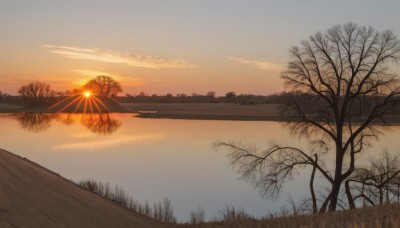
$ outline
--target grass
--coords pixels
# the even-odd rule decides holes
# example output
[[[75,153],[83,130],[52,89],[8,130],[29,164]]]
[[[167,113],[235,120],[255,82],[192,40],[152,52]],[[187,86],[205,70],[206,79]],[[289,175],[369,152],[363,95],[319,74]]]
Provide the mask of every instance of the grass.
[[[239,228],[244,227],[256,227],[297,228],[297,227],[308,228],[316,227],[321,228],[334,228],[338,227],[349,228],[370,228],[381,227],[383,228],[400,227],[400,204],[396,203],[380,206],[368,207],[345,211],[321,214],[309,215],[302,215],[282,217],[272,218],[258,219],[242,217],[242,218],[233,216],[238,219],[232,219],[232,215],[224,221],[218,221],[196,224],[186,224],[180,226],[182,227],[203,227],[207,228],[220,227],[235,227]],[[232,207],[229,210],[225,209],[225,212],[230,211],[230,216],[232,213]]]
[[[117,186],[113,188],[107,183],[102,183],[91,179],[78,182],[77,184],[82,187],[101,196],[109,199],[134,212],[145,215],[166,223],[168,227],[259,227],[294,228],[301,227],[305,228],[312,227],[325,228],[342,227],[361,228],[384,227],[400,227],[400,204],[396,203],[388,204],[381,206],[358,208],[358,209],[330,213],[307,215],[285,216],[273,218],[266,218],[256,219],[247,214],[243,209],[237,209],[231,206],[227,206],[219,211],[219,218],[215,217],[213,221],[205,222],[205,211],[201,206],[197,210],[191,211],[188,223],[182,224],[176,223],[176,218],[170,200],[166,198],[152,205],[147,201],[143,204],[134,200],[121,188]]]
[[[197,210],[193,211],[190,212],[189,223],[192,224],[197,224],[204,223],[205,221],[205,212],[203,208],[199,206],[199,208]]]
[[[88,180],[83,180],[77,183],[80,186],[103,197],[107,198],[124,207],[137,213],[148,216],[165,223],[176,223],[176,218],[170,201],[168,198],[164,198],[163,200],[153,204],[153,206],[150,206],[149,202],[146,201],[144,204],[140,203],[135,200],[130,196],[121,188],[117,186],[115,188],[111,188],[108,182],[104,184],[93,179],[86,179]]]

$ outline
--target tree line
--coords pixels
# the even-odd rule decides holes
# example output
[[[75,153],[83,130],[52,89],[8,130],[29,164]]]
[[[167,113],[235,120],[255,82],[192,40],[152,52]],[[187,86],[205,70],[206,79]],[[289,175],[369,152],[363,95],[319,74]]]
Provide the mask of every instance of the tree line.
[[[33,108],[44,107],[56,102],[61,99],[65,97],[72,96],[82,96],[83,91],[90,91],[92,94],[101,98],[110,98],[114,97],[119,93],[123,91],[119,82],[109,76],[100,75],[89,81],[81,88],[76,88],[71,91],[64,91],[66,92],[51,90],[51,85],[45,82],[37,80],[29,83],[20,87],[18,91],[19,96],[12,96],[5,93],[0,92],[0,102],[4,102],[18,104],[22,104],[28,107]]]
[[[117,101],[125,103],[233,103],[245,105],[261,104],[276,103],[282,103],[286,93],[284,91],[283,93],[264,96],[265,95],[241,94],[237,95],[234,91],[229,92],[222,96],[216,96],[214,91],[210,91],[205,94],[193,93],[189,95],[183,93],[179,93],[175,95],[168,93],[164,95],[160,95],[154,94],[150,95],[142,92],[136,95],[127,94],[124,96],[120,96],[115,98]]]
[[[38,80],[30,82],[27,84],[20,87],[18,91],[19,96],[12,96],[6,93],[0,92],[0,102],[16,104],[22,104],[28,107],[44,107],[65,97],[78,96],[87,90],[98,97],[111,98],[119,102],[128,103],[233,103],[245,105],[276,103],[283,103],[287,96],[286,92],[266,96],[262,95],[244,94],[240,94],[238,95],[233,91],[227,93],[223,96],[217,97],[215,91],[210,91],[205,94],[193,93],[189,95],[183,93],[179,93],[175,95],[169,93],[165,95],[160,95],[154,94],[150,95],[142,92],[136,95],[132,95],[128,93],[123,96],[117,96],[123,91],[119,82],[109,76],[104,76],[102,75],[95,78],[86,83],[83,87],[64,91],[56,91],[52,89],[50,84]]]

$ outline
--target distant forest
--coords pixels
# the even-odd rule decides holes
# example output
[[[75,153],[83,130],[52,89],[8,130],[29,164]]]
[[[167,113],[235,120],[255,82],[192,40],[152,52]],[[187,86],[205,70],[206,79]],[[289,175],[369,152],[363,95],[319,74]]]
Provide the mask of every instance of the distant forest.
[[[226,93],[225,96],[216,96],[214,92],[208,92],[206,95],[202,94],[194,93],[191,95],[182,94],[178,94],[174,95],[169,93],[165,95],[149,95],[142,93],[135,95],[126,94],[126,96],[115,97],[116,100],[122,103],[234,103],[246,105],[259,104],[283,103],[283,100],[286,94],[286,93],[277,94],[265,96],[261,95],[245,94],[241,94],[237,95],[233,92]]]
[[[149,95],[143,92],[136,95],[127,94],[124,96],[113,96],[113,99],[119,102],[124,103],[233,103],[245,105],[262,104],[283,104],[287,93],[283,93],[264,96],[263,95],[243,94],[238,95],[234,92],[227,93],[223,96],[216,96],[214,92],[209,92],[206,94],[202,94],[194,93],[190,95],[183,94],[179,94],[174,95],[169,93],[164,95],[159,95],[155,94]],[[23,100],[22,96],[16,96],[5,94],[0,92],[0,103],[19,104],[23,104]],[[75,93],[70,93],[54,92],[51,99],[53,102],[62,98],[73,95]]]

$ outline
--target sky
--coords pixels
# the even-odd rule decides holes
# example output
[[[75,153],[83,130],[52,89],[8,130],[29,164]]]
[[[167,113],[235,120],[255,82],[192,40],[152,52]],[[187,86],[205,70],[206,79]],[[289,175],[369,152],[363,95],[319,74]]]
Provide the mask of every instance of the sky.
[[[73,0],[65,1],[43,0],[30,1],[14,0],[0,0],[0,91],[17,95],[18,88],[32,80],[41,80],[50,84],[53,89],[60,91],[70,90],[78,87],[98,75],[107,75],[119,80],[125,93],[136,94],[143,92],[149,94],[184,93],[188,95],[195,93],[205,94],[209,91],[215,91],[217,95],[222,96],[227,92],[246,93],[265,95],[281,92],[285,89],[279,73],[284,70],[289,57],[288,52],[289,48],[319,31],[323,32],[335,25],[350,22],[372,27],[379,31],[390,29],[400,37],[400,1],[349,0],[327,1],[321,0],[283,1],[261,0],[129,0]],[[400,67],[394,67],[395,72],[400,72]]]

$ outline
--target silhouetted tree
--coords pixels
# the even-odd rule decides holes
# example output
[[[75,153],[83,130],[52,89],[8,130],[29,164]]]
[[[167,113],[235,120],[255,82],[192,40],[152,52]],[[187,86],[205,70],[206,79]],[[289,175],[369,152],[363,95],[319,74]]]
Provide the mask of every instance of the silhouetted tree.
[[[345,180],[349,178],[356,168],[356,154],[363,152],[368,140],[376,138],[379,132],[372,123],[377,122],[386,123],[386,114],[395,108],[399,101],[399,84],[395,74],[389,72],[388,63],[395,62],[399,59],[400,49],[400,42],[391,31],[379,32],[370,27],[362,27],[352,23],[332,27],[324,34],[319,32],[302,42],[300,47],[295,46],[290,49],[290,60],[286,70],[281,74],[286,87],[290,92],[284,111],[298,116],[299,121],[287,123],[286,126],[290,128],[292,133],[308,139],[313,148],[320,148],[315,151],[322,155],[320,151],[333,152],[335,156],[334,165],[331,170],[321,167],[312,156],[312,151],[300,155],[302,150],[295,148],[282,147],[272,148],[261,154],[252,149],[242,148],[234,144],[225,144],[233,150],[233,164],[239,165],[239,169],[245,166],[246,176],[269,191],[279,191],[283,182],[292,177],[293,167],[300,165],[314,167],[330,184],[329,194],[324,199],[318,211],[323,212],[336,210],[338,203],[340,189]],[[258,174],[261,168],[264,174]],[[282,157],[281,152],[288,155]],[[268,165],[272,159],[272,166]]]
[[[232,91],[233,92],[229,92],[225,94],[225,98],[229,100],[232,99],[234,99],[236,97],[236,93]]]
[[[122,92],[122,89],[120,83],[112,78],[112,77],[101,75],[102,76],[97,76],[96,78],[91,80],[87,83],[84,86],[84,88],[89,90],[93,93],[98,96],[110,98],[117,95],[118,93]]]
[[[54,97],[55,93],[52,89],[51,91],[50,85],[44,82],[38,81],[33,81],[35,82],[30,82],[30,83],[21,87],[18,91],[18,93],[22,95],[25,104],[31,107],[38,107],[42,105],[43,105],[50,100],[50,98]]]
[[[346,180],[345,186],[350,208],[355,208],[355,200],[359,198],[363,199],[373,205],[375,205],[374,200],[376,198],[380,205],[391,202],[393,198],[399,197],[399,181],[398,177],[400,173],[400,155],[394,156],[389,153],[387,149],[385,149],[380,157],[376,159],[370,159],[368,166],[364,168],[356,170],[355,175]],[[357,192],[355,196],[353,196],[352,190]],[[353,186],[349,185],[354,182]]]
[[[215,98],[215,94],[216,95],[214,91],[210,91],[206,93],[208,94],[206,96],[210,98]]]

